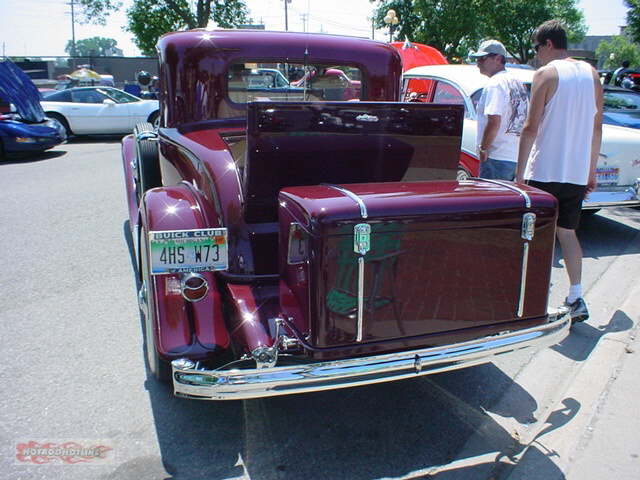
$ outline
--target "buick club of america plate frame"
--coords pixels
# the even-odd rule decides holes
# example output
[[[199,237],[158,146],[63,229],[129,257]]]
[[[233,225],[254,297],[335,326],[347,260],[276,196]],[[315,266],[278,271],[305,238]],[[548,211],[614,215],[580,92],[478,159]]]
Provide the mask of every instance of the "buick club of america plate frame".
[[[228,270],[228,251],[227,228],[210,228],[208,229],[176,230],[168,231],[152,231],[148,233],[151,273],[153,275],[224,270]]]

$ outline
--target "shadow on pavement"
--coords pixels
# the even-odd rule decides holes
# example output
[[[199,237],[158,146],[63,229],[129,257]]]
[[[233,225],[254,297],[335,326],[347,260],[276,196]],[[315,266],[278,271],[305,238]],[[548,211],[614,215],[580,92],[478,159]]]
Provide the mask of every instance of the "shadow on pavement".
[[[500,459],[513,457],[525,447],[485,412],[493,409],[507,389],[519,389],[513,409],[504,406],[500,415],[514,418],[520,422],[531,422],[537,407],[535,399],[492,363],[459,370],[401,381],[324,392],[233,402],[202,402],[173,398],[170,387],[156,382],[147,365],[147,380],[145,385],[148,390],[162,459],[142,457],[121,465],[105,479],[163,478],[168,479],[212,479],[247,476],[255,480],[348,478],[353,480],[410,475],[414,478],[433,478],[429,471],[453,461],[472,434],[480,432],[483,442],[468,452],[468,458],[500,452],[493,463],[449,470],[446,475],[460,474],[463,479],[474,478],[483,469],[502,468]],[[136,272],[135,257],[127,221],[123,226],[133,268]],[[140,315],[140,334],[144,337],[144,316]],[[556,467],[548,459],[548,471]]]
[[[0,161],[0,165],[7,164],[17,164],[32,163],[44,161],[59,157],[64,155],[68,152],[61,150],[50,150],[38,153],[30,154],[11,154],[6,158],[4,160]]]
[[[575,361],[582,361],[586,360],[603,336],[609,333],[619,332],[628,330],[633,327],[633,320],[626,315],[623,311],[617,310],[612,316],[607,325],[601,326],[596,328],[588,323],[579,323],[572,326],[571,333],[560,344],[550,347],[555,351]]]
[[[140,312],[140,334],[144,342],[143,348],[139,353],[145,364],[147,375],[145,387],[149,393],[162,459],[161,464],[155,457],[139,458],[121,465],[113,472],[104,478],[116,480],[149,478],[158,479],[174,479],[225,478],[241,476],[243,472],[242,467],[237,465],[239,453],[242,449],[243,415],[242,402],[202,402],[179,399],[173,396],[170,386],[157,381],[149,367],[146,352],[147,346],[144,334],[145,328],[145,316]],[[129,251],[136,293],[140,284],[133,240],[128,220],[123,223],[123,233]]]
[[[84,136],[73,136],[68,138],[67,144],[76,144],[99,143],[120,143],[122,139],[125,135],[90,135]]]

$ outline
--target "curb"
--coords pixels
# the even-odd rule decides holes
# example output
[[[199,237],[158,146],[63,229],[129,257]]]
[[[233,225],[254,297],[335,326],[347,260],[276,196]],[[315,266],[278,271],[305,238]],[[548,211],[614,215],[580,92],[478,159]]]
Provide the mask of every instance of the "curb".
[[[565,398],[579,399],[580,408],[570,421],[558,428],[541,435],[539,431],[531,440],[516,464],[504,478],[510,480],[551,479],[547,462],[552,461],[559,471],[566,475],[590,436],[595,426],[595,418],[607,400],[612,386],[616,382],[619,372],[627,359],[628,354],[633,351],[630,346],[634,341],[640,328],[640,304],[637,300],[640,295],[640,284],[631,292],[622,306],[614,315],[623,314],[633,321],[633,327],[628,330],[608,334],[603,336],[564,394]],[[529,449],[535,440],[537,452],[533,454]],[[563,410],[558,401],[554,412]],[[547,416],[544,424],[552,424]]]
[[[586,293],[592,316],[587,322],[573,327],[569,336],[559,345],[536,352],[520,372],[513,376],[513,385],[492,408],[484,412],[488,418],[467,441],[454,460],[448,464],[432,468],[428,473],[437,475],[438,480],[467,480],[468,467],[473,466],[474,478],[521,480],[541,480],[564,479],[562,472],[570,463],[570,457],[589,422],[603,390],[607,388],[620,356],[624,351],[639,322],[640,306],[634,308],[633,299],[640,295],[640,287],[630,286],[626,291],[620,287],[619,278],[634,278],[640,270],[640,254],[633,253],[633,245],[640,241],[639,232],[628,247],[592,285]],[[537,406],[530,423],[515,419],[531,413],[519,410],[523,391],[535,400]],[[529,452],[535,441],[536,448],[543,440],[545,446],[543,455],[538,452],[535,462]],[[512,442],[508,444],[492,433],[497,430],[507,431],[511,436]],[[510,412],[508,417],[495,412]],[[543,382],[540,372],[544,372]]]

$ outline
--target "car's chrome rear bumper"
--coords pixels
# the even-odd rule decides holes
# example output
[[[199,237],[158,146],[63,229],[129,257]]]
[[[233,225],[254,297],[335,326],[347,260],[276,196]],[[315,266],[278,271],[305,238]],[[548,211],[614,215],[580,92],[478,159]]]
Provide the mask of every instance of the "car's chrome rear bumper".
[[[193,367],[193,363],[179,359],[172,362],[172,375],[175,395],[188,398],[211,400],[237,400],[326,390],[371,384],[442,372],[491,361],[492,357],[529,347],[547,347],[560,342],[568,333],[571,322],[569,317],[564,310],[555,313],[550,322],[531,328],[451,345],[357,358],[297,365],[279,366],[259,369],[201,370]],[[192,368],[183,368],[186,364]]]
[[[638,179],[633,186],[625,187],[601,187],[597,190],[589,194],[585,199],[583,203],[583,209],[591,209],[607,207],[632,206],[640,206],[640,179]]]

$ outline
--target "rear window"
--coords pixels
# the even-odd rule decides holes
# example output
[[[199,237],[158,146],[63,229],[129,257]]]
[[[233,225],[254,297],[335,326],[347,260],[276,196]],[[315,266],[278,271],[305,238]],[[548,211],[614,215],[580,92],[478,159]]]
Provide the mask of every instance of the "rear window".
[[[228,82],[228,97],[235,103],[245,103],[258,100],[293,102],[298,101],[339,101],[360,100],[362,96],[362,75],[360,70],[352,66],[338,65],[322,65],[318,64],[308,65],[284,62],[277,63],[237,62],[230,65],[227,76]]]

